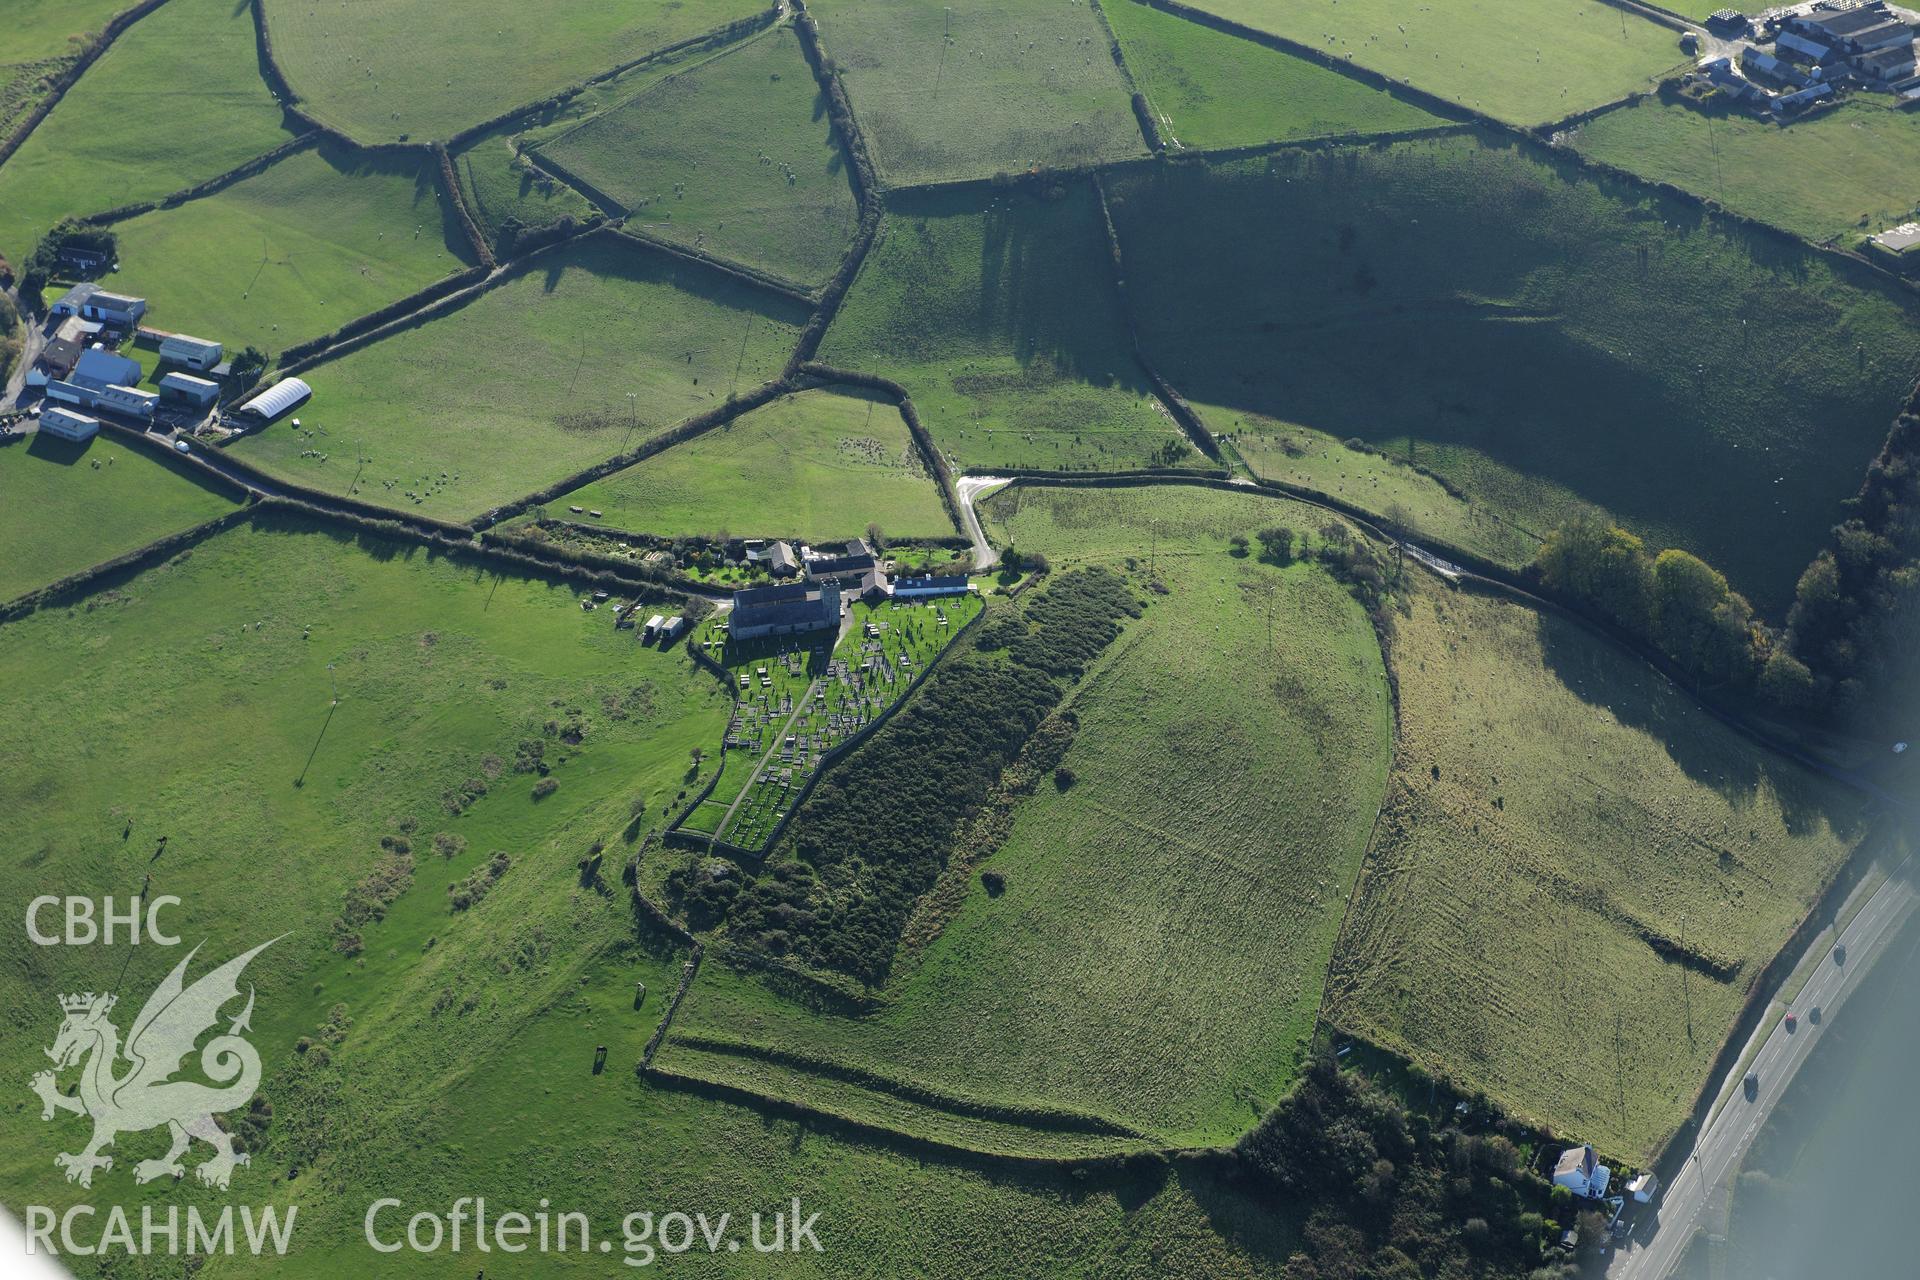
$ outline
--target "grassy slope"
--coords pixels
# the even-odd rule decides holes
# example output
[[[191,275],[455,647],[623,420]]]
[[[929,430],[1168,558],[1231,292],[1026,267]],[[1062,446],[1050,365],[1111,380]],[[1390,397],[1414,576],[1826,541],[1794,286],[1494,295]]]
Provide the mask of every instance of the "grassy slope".
[[[1053,201],[1021,193],[900,196],[821,348],[826,363],[884,374],[906,385],[938,446],[961,465],[1113,470],[1139,467],[1177,431],[1147,387],[1130,353],[1096,200],[1089,186],[1075,184]]]
[[[7,552],[0,560],[0,601],[9,600],[66,575],[133,550],[160,537],[214,518],[232,509],[233,503],[142,453],[103,438],[82,447],[35,434],[25,445],[17,442],[0,449],[0,544]]]
[[[363,499],[444,516],[469,516],[620,451],[635,423],[634,440],[721,403],[731,388],[748,389],[778,374],[804,317],[796,308],[701,268],[679,265],[646,250],[597,241],[546,256],[463,307],[306,372],[316,396],[301,431],[280,422],[238,446],[255,461],[318,488],[344,493],[356,484]]]
[[[853,235],[857,212],[846,163],[827,118],[825,104],[791,28],[779,27],[630,98],[627,102],[544,144],[540,152],[632,212],[629,221],[666,238],[808,283],[820,282],[833,272]]]
[[[1125,82],[1112,62],[1104,30],[1088,6],[1065,3],[1035,5],[999,0],[955,8],[932,0],[828,0],[810,9],[821,24],[823,44],[844,71],[853,105],[882,173],[896,185],[1088,163],[1144,153],[1145,147],[1130,109]]]
[[[342,148],[326,147],[299,151],[262,173],[206,198],[141,216],[117,227],[121,257],[119,284],[151,299],[150,322],[161,327],[221,340],[233,351],[250,344],[271,351],[320,335],[471,264],[473,257],[463,234],[444,214],[436,167],[411,160],[362,159]]]
[[[1111,184],[1144,344],[1162,373],[1189,398],[1301,424],[1336,440],[1356,437],[1443,474],[1476,502],[1526,531],[1542,532],[1581,508],[1598,504],[1660,544],[1683,546],[1715,563],[1764,610],[1780,614],[1800,571],[1826,539],[1920,365],[1920,330],[1902,303],[1872,280],[1770,238],[1727,231],[1671,201],[1570,174],[1530,151],[1460,138],[1128,177]]]
[[[1753,748],[1647,669],[1568,622],[1493,598],[1447,593],[1423,577],[1393,647],[1400,688],[1400,739],[1394,784],[1328,987],[1336,1021],[1567,1135],[1578,1135],[1623,1158],[1646,1158],[1683,1117],[1756,972],[1770,960],[1828,875],[1867,834],[1862,802],[1853,794]],[[1725,980],[1662,958],[1645,939],[1660,936],[1739,969]]]
[[[446,1062],[485,1052],[549,999],[548,983],[597,942],[628,932],[626,906],[578,887],[575,863],[595,837],[614,841],[638,807],[654,825],[686,786],[689,748],[716,736],[727,705],[715,682],[574,606],[578,591],[447,563],[413,549],[319,533],[242,526],[80,608],[38,614],[4,628],[10,676],[0,713],[0,801],[10,816],[5,909],[18,918],[33,893],[130,894],[151,871],[152,892],[178,894],[180,933],[220,957],[287,931],[247,972],[260,991],[251,1040],[262,1051],[280,1124],[299,1134],[294,1044],[337,1001],[354,1017],[356,1042],[379,1045],[384,1017],[440,1019],[434,998],[451,971],[484,999],[439,1023],[443,1037],[384,1051],[394,1073],[371,1096],[404,1108],[407,1095],[433,1091]],[[125,963],[123,992],[146,992],[181,954],[150,946],[35,949],[17,929],[5,938],[0,1008],[21,1029],[2,1049],[8,1070],[24,1080],[58,1019],[51,992],[111,988]],[[8,1204],[215,1199],[189,1184],[134,1190],[124,1168],[165,1144],[161,1134],[122,1137],[116,1169],[89,1193],[64,1184],[49,1158],[74,1138],[25,1107],[6,1111],[0,1190]],[[410,820],[417,868],[413,888],[365,933],[365,955],[351,960],[327,949],[344,889],[374,866],[380,837],[404,833]],[[450,913],[445,885],[469,874],[497,848],[514,864],[490,895],[469,913]],[[538,804],[511,763],[521,740],[540,740],[559,790]],[[442,793],[474,777],[491,790],[458,817],[443,808]],[[344,1105],[318,1122],[330,1132],[373,1120],[372,1109]],[[468,841],[460,856],[444,861],[429,842],[443,830]],[[259,1202],[277,1192],[245,1170],[233,1188]],[[582,724],[584,740],[569,747],[547,721]],[[298,1183],[302,1207],[325,1201],[324,1183]]]
[[[1575,148],[1595,158],[1720,201],[1728,207],[1818,241],[1878,230],[1911,219],[1920,197],[1920,120],[1862,95],[1839,108],[1785,128],[1740,115],[1709,116],[1683,105],[1665,105],[1651,100],[1598,117],[1575,133]]]
[[[266,0],[276,57],[306,109],[362,142],[442,139],[509,109],[542,98],[625,61],[756,12],[755,0],[572,0],[533,7],[510,0],[475,0],[461,7],[459,22],[447,21],[444,7],[426,0],[377,0],[348,4],[338,0]]]
[[[666,535],[709,533],[724,529],[741,536],[784,535],[823,541],[859,536],[874,521],[891,537],[953,536],[954,530],[896,408],[885,400],[822,390],[784,397],[721,428],[567,495],[561,502],[601,510],[609,527]]]
[[[1281,572],[1229,555],[1226,539],[1303,510],[1275,499],[1183,488],[1134,490],[1016,490],[987,504],[997,536],[1065,563],[1144,560],[1157,540],[1159,577],[1168,585],[1070,697],[1081,726],[1065,761],[1079,779],[1067,792],[1048,785],[1018,804],[1009,840],[985,866],[1006,876],[1005,895],[991,899],[975,880],[958,915],[893,985],[891,1006],[863,1022],[805,1015],[722,969],[701,976],[675,1028],[826,1055],[972,1099],[1059,1107],[1120,1121],[1170,1143],[1224,1142],[1251,1125],[1292,1078],[1319,999],[1323,973],[1387,772],[1389,712],[1377,645],[1364,616],[1340,587],[1304,564]],[[972,1129],[967,1141],[1055,1152],[1116,1143],[1057,1134],[1004,1132],[909,1107],[905,1127]],[[829,1104],[869,1108],[888,1099],[770,1073],[752,1060],[734,1060],[728,1077],[748,1086],[823,1091]],[[670,1048],[660,1061],[715,1075],[729,1071],[727,1059]],[[1274,648],[1268,650],[1264,589],[1273,588]]]
[[[1133,0],[1110,0],[1102,7],[1121,42],[1130,72],[1148,99],[1163,132],[1186,147],[1215,148],[1337,133],[1390,131],[1443,123],[1429,113],[1318,65],[1201,25]]]
[[[1198,8],[1311,46],[1512,123],[1533,124],[1554,120],[1643,89],[1687,58],[1678,50],[1677,33],[1602,3],[1581,4],[1571,0],[1458,0],[1443,6],[1409,7],[1395,0],[1294,0],[1280,5],[1261,0],[1199,0]]]
[[[592,214],[593,206],[572,188],[542,179],[517,161],[508,135],[501,133],[485,136],[454,157],[456,171],[465,191],[470,211],[490,242],[495,241],[505,220],[512,217],[527,227],[545,227],[567,215],[581,222]]]
[[[4,28],[0,28],[0,64],[27,62],[79,51],[86,36],[99,32],[116,13],[132,6],[133,0],[9,0]]]
[[[1485,506],[1455,495],[1433,477],[1398,459],[1352,448],[1326,434],[1250,411],[1205,404],[1194,404],[1209,429],[1232,436],[1229,446],[1257,476],[1300,486],[1347,501],[1409,531],[1416,538],[1437,539],[1516,567],[1531,561],[1538,548],[1538,540]]]
[[[127,30],[89,70],[0,170],[0,252],[18,262],[61,216],[82,215],[161,196],[226,171],[286,140],[280,112],[259,76],[250,11],[227,0],[172,0]],[[191,146],[158,145],[155,121],[165,120],[166,137],[191,139]]]

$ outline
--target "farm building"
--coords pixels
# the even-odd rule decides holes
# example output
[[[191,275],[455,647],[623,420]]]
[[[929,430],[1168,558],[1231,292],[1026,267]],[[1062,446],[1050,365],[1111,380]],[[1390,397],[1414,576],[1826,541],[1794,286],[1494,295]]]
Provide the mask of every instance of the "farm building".
[[[1611,1169],[1599,1162],[1593,1148],[1589,1145],[1566,1149],[1557,1160],[1552,1179],[1553,1185],[1566,1187],[1576,1196],[1593,1199],[1604,1196],[1611,1177]]]
[[[1796,88],[1806,87],[1812,82],[1810,77],[1798,68],[1763,52],[1752,46],[1744,46],[1741,53],[1741,68],[1750,75],[1763,76]]]
[[[95,418],[58,405],[51,405],[42,409],[39,418],[39,426],[42,433],[73,442],[84,442],[93,438],[99,431],[99,421]]]
[[[142,375],[141,366],[135,361],[99,347],[93,347],[81,352],[74,365],[68,380],[81,386],[98,390],[110,386],[136,386]]]
[[[895,599],[917,599],[964,594],[970,590],[970,583],[964,575],[928,576],[897,578],[893,586],[892,594]]]
[[[1874,235],[1868,242],[1868,248],[1877,255],[1889,261],[1897,269],[1910,273],[1920,270],[1920,222],[1909,222]]]
[[[858,587],[861,600],[874,604],[891,595],[891,587],[885,573],[876,567],[870,570],[861,577]]]
[[[145,299],[104,291],[91,281],[75,285],[54,304],[50,312],[55,318],[72,316],[96,320],[130,329],[136,326],[146,310]]]
[[[271,387],[248,400],[237,412],[252,418],[263,424],[270,423],[304,402],[312,396],[311,387],[300,378],[288,377],[280,380]]]
[[[838,627],[840,619],[840,602],[838,593],[802,581],[739,591],[733,595],[733,608],[729,621],[729,635],[737,640],[798,633]]]
[[[764,558],[768,573],[775,578],[792,577],[800,571],[800,563],[790,545],[784,541],[778,541],[768,550]]]
[[[841,546],[830,546],[809,558],[807,572],[815,578],[839,577],[856,578],[875,568],[877,560],[863,539],[855,539]]]
[[[1783,55],[1791,55],[1811,63],[1818,64],[1833,58],[1833,48],[1809,38],[1790,31],[1781,33],[1776,43],[1776,49]]]
[[[78,342],[68,338],[56,338],[45,346],[35,364],[26,374],[26,385],[30,387],[43,387],[53,380],[64,380],[70,376],[82,350]]]
[[[220,342],[204,339],[182,334],[172,334],[164,338],[158,347],[161,361],[200,371],[209,370],[220,363],[224,349]]]
[[[1784,95],[1773,100],[1771,108],[1774,113],[1779,114],[1809,106],[1815,102],[1832,95],[1833,89],[1831,85],[1822,83]]]
[[[1880,84],[1888,84],[1906,79],[1915,73],[1915,47],[1909,44],[1883,49],[1853,58],[1852,64],[1867,81]]]
[[[218,383],[177,371],[164,374],[159,384],[163,398],[172,401],[177,401],[201,408],[208,408],[217,401],[220,390]]]
[[[686,619],[682,616],[677,615],[668,619],[658,632],[659,644],[663,647],[669,644],[681,634],[686,627]]]

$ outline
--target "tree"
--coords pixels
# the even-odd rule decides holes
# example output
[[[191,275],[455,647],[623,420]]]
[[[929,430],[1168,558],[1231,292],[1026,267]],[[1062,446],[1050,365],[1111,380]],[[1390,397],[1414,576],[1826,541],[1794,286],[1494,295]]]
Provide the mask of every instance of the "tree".
[[[866,527],[866,539],[872,549],[877,553],[885,547],[884,531],[878,522],[870,522]]]
[[[1653,564],[1653,637],[1661,649],[1687,669],[1712,684],[1747,683],[1755,673],[1756,634],[1751,606],[1740,594],[1731,591],[1724,576],[1688,552],[1672,548],[1661,552]]]
[[[1296,534],[1291,528],[1284,526],[1275,526],[1259,531],[1256,537],[1262,548],[1261,559],[1283,566],[1290,564],[1294,561]]]
[[[1536,566],[1545,584],[1589,603],[1607,617],[1638,634],[1645,634],[1651,619],[1652,569],[1644,543],[1637,536],[1595,518],[1582,516],[1551,532],[1536,557]]]

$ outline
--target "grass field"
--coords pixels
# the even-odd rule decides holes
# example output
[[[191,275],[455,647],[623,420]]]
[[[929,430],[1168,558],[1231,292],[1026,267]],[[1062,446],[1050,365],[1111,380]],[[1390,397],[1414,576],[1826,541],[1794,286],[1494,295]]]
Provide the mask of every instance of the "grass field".
[[[0,67],[79,52],[88,37],[101,31],[115,14],[132,6],[132,0],[10,0],[4,30],[0,30]]]
[[[251,460],[314,487],[445,517],[468,517],[570,473],[778,375],[805,316],[798,307],[702,268],[686,266],[644,249],[598,240],[546,255],[466,305],[304,373],[316,394],[299,430],[283,421],[237,446]]]
[[[233,352],[251,344],[271,353],[324,333],[472,264],[472,250],[445,210],[436,166],[411,159],[396,161],[361,156],[329,145],[295,153],[258,175],[188,204],[143,215],[117,226],[122,269],[117,282],[150,299],[150,321],[156,326],[220,340]]]
[[[1126,82],[1112,61],[1105,32],[1089,6],[1055,0],[1045,6],[993,0],[953,7],[930,0],[826,0],[809,8],[820,24],[823,45],[843,70],[853,107],[883,175],[894,185],[1026,171],[1030,167],[1065,167],[1142,154],[1146,149],[1129,104]]]
[[[491,244],[498,245],[501,232],[510,218],[528,229],[546,227],[566,216],[582,222],[594,212],[591,203],[572,188],[542,176],[516,157],[509,133],[493,133],[482,138],[453,158],[457,176],[463,185],[470,212]]]
[[[784,397],[718,429],[565,496],[564,502],[601,510],[610,527],[669,536],[729,531],[737,536],[779,536],[822,542],[858,537],[874,522],[891,538],[950,537],[955,531],[897,409],[888,400],[818,389]]]
[[[1199,0],[1195,7],[1309,46],[1511,123],[1536,125],[1646,89],[1668,71],[1689,60],[1678,48],[1678,33],[1603,3],[1579,3],[1574,0],[1456,0],[1446,5],[1410,8],[1393,0],[1303,0],[1279,5],[1257,0]]]
[[[1346,444],[1323,433],[1254,413],[1210,405],[1193,405],[1210,430],[1232,436],[1225,449],[1242,460],[1255,476],[1301,486],[1342,500],[1379,515],[1382,524],[1405,530],[1413,539],[1435,539],[1517,568],[1533,560],[1540,539],[1485,507],[1455,495],[1438,480],[1401,460]]]
[[[701,973],[675,1030],[808,1053],[964,1099],[1007,1107],[1050,1107],[1119,1124],[1167,1143],[1224,1142],[1251,1126],[1292,1079],[1314,1017],[1328,956],[1386,776],[1391,722],[1378,648],[1361,609],[1321,571],[1301,563],[1281,571],[1231,554],[1227,539],[1288,519],[1300,527],[1319,518],[1290,501],[1167,486],[1121,490],[1012,489],[985,504],[996,539],[1050,556],[1058,571],[1075,562],[1152,565],[1165,589],[1068,696],[1079,725],[1063,764],[1077,779],[1064,789],[1051,778],[1015,803],[1006,840],[981,866],[1005,876],[1004,894],[991,896],[965,867],[952,886],[963,899],[943,931],[912,924],[908,935],[932,936],[915,960],[898,967],[883,1010],[861,1020],[805,1013],[722,969]],[[789,1080],[794,1089],[831,1090],[835,1106],[918,1132],[922,1122],[993,1149],[1072,1150],[1129,1143],[1047,1127],[1025,1134],[804,1072]],[[772,1077],[755,1058],[683,1051],[671,1042],[660,1062],[757,1088]]]
[[[350,1012],[354,1043],[395,1064],[396,1076],[432,1093],[437,1072],[484,1052],[545,1003],[581,948],[630,931],[625,907],[592,891],[574,864],[601,838],[621,854],[689,785],[689,748],[716,733],[726,702],[714,682],[575,606],[578,591],[450,563],[415,549],[273,524],[240,526],[80,607],[40,613],[3,628],[12,680],[0,718],[0,802],[10,814],[6,909],[20,916],[33,893],[135,893],[148,873],[153,894],[177,894],[179,932],[211,959],[286,934],[247,970],[259,993],[251,1038],[267,1065],[267,1093],[284,1106],[278,1171],[320,1159],[308,1146],[347,1123],[337,1112],[303,1134],[294,1101],[321,1060],[294,1051],[337,1004]],[[18,930],[6,938],[6,1008],[34,1034],[9,1037],[4,1057],[22,1079],[56,1024],[55,990],[150,990],[181,954],[150,946],[34,948]],[[49,1157],[72,1136],[43,1130],[36,1110],[8,1110],[0,1182],[8,1203],[63,1203],[90,1193],[65,1185]],[[411,858],[411,886],[374,919],[351,923],[359,954],[342,950],[343,892],[394,858]],[[512,865],[471,910],[453,910],[446,886],[467,879],[498,850]],[[444,1039],[380,1050],[382,1014],[435,1023]],[[179,1198],[171,1184],[138,1192],[118,1168],[92,1197]],[[164,1146],[162,1134],[121,1135],[121,1167]],[[537,757],[559,789],[537,801],[522,763]],[[264,1168],[249,1190],[263,1200],[276,1194]],[[474,1002],[435,999],[455,979]],[[322,1201],[320,1186],[301,1180],[298,1197]]]
[[[8,601],[64,576],[132,551],[158,538],[217,517],[233,509],[232,501],[139,451],[102,437],[81,446],[37,434],[0,448],[0,545],[7,549],[0,561],[0,602]]]
[[[1741,234],[1640,189],[1585,178],[1545,153],[1471,137],[1121,176],[1110,185],[1144,347],[1166,379],[1192,400],[1308,427],[1334,442],[1356,437],[1394,457],[1428,467],[1492,515],[1534,534],[1597,505],[1659,545],[1684,547],[1715,564],[1764,612],[1780,618],[1800,570],[1824,544],[1920,366],[1920,330],[1903,301],[1875,280],[1768,236]]]
[[[835,270],[854,234],[857,211],[847,165],[826,115],[825,103],[791,28],[781,26],[636,94],[620,105],[543,144],[538,154],[618,203],[630,222],[669,239],[809,284],[821,282]]]
[[[227,0],[172,0],[125,31],[0,169],[0,252],[18,263],[61,217],[86,215],[141,200],[155,199],[226,171],[286,141],[281,113],[259,76],[250,11]],[[152,123],[165,118],[170,137],[192,138],[191,147],[157,145]]]
[[[565,0],[561,4],[531,7],[508,0],[476,0],[461,7],[458,21],[447,21],[444,7],[421,0],[265,0],[276,57],[304,108],[361,142],[444,140],[465,128],[673,43],[757,12],[756,0]]]
[[[1911,219],[1920,201],[1920,121],[1866,95],[1856,95],[1839,108],[1785,127],[1736,114],[1708,114],[1682,104],[1667,105],[1651,100],[1595,118],[1573,134],[1574,145],[1582,153],[1658,181],[1671,183],[1816,241],[1853,239]]]
[[[1329,982],[1331,1016],[1340,1024],[1563,1134],[1580,1136],[1621,1159],[1644,1160],[1682,1120],[1746,993],[1833,870],[1870,832],[1862,798],[1748,744],[1652,672],[1569,622],[1499,599],[1447,592],[1422,574],[1393,646],[1400,691],[1399,747],[1388,802]]]
[[[1134,0],[1105,0],[1103,8],[1121,43],[1129,70],[1147,99],[1164,137],[1186,148],[1218,148],[1329,134],[1391,131],[1444,123],[1432,114],[1316,64],[1213,29]]]
[[[894,197],[880,236],[822,345],[820,358],[829,364],[884,374],[906,386],[937,446],[962,467],[1018,466],[1054,469],[1130,469],[1147,465],[1168,442],[1180,443],[1177,429],[1148,388],[1131,355],[1096,199],[1089,185],[1058,187],[1058,199],[1024,194],[913,194]]]

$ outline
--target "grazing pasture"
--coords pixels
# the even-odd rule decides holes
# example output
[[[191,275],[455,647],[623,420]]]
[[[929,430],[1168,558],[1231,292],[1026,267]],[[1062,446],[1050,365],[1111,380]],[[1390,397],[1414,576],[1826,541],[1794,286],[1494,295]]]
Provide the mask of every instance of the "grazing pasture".
[[[316,395],[300,429],[283,420],[239,444],[243,456],[309,486],[443,517],[469,517],[564,476],[777,376],[806,316],[799,306],[719,274],[602,237],[541,256],[466,304],[303,373]]]
[[[567,216],[580,223],[592,215],[595,207],[581,194],[533,168],[516,153],[511,133],[500,131],[487,134],[451,158],[462,186],[469,210],[497,255],[508,246],[503,243],[503,232],[513,225],[534,230],[551,226]]]
[[[271,352],[330,331],[472,264],[472,251],[456,222],[448,216],[436,165],[409,157],[397,160],[361,155],[330,144],[288,155],[263,172],[205,198],[131,219],[117,228],[122,269],[117,281],[149,298],[152,324],[223,341],[234,352],[249,344]]]
[[[134,550],[157,539],[228,513],[234,502],[139,450],[103,436],[83,446],[37,434],[0,448],[0,548],[0,604],[60,578]]]
[[[287,140],[281,113],[259,75],[250,10],[226,0],[171,0],[127,29],[71,89],[0,170],[0,253],[18,263],[56,222],[162,196],[225,172]],[[191,146],[163,145],[155,131],[156,120],[165,120],[166,137],[192,139]]]
[[[1052,0],[1040,5],[1004,0],[951,6],[934,0],[824,0],[808,8],[819,23],[822,45],[842,70],[855,112],[883,176],[893,186],[1080,165],[1143,154],[1147,150],[1131,110],[1126,82],[1113,62],[1106,34],[1090,6],[1070,0]]]
[[[1162,450],[1187,448],[1132,358],[1097,202],[1090,185],[1075,183],[1047,193],[907,193],[890,199],[889,216],[821,347],[820,359],[832,365],[882,374],[906,386],[937,445],[961,467],[1111,470],[1148,466]]]
[[[1570,621],[1501,599],[1449,591],[1419,574],[1392,646],[1401,713],[1394,779],[1329,980],[1330,1016],[1340,1025],[1561,1134],[1577,1134],[1622,1159],[1646,1160],[1683,1119],[1751,985],[1833,872],[1873,831],[1862,797],[1749,744],[1648,668]]]
[[[1219,148],[1322,135],[1392,131],[1445,123],[1427,111],[1394,98],[1386,92],[1313,63],[1169,13],[1138,0],[1105,0],[1103,10],[1120,40],[1130,72],[1147,99],[1161,133],[1172,145],[1190,148]]]
[[[532,6],[513,0],[468,0],[451,21],[446,8],[429,0],[264,0],[276,57],[305,109],[361,143],[441,140],[517,106],[534,102],[620,64],[760,11],[754,0],[571,0]]]
[[[1648,88],[1663,75],[1690,60],[1678,47],[1678,32],[1597,0],[1459,0],[1443,5],[1411,6],[1391,0],[1197,0],[1195,7],[1314,48],[1326,54],[1403,81],[1506,122],[1527,125],[1551,121]]]
[[[916,909],[881,1010],[861,1019],[806,1012],[721,969],[701,974],[674,1032],[791,1051],[827,1067],[771,1073],[752,1055],[669,1046],[663,1064],[774,1091],[782,1078],[841,1109],[918,1133],[923,1124],[987,1149],[1072,1150],[1124,1147],[1142,1135],[1177,1145],[1227,1141],[1251,1125],[1294,1079],[1314,1019],[1324,971],[1387,774],[1391,715],[1378,647],[1361,608],[1319,568],[1302,563],[1283,569],[1234,556],[1227,539],[1285,521],[1304,529],[1326,517],[1287,500],[1180,487],[1087,490],[1014,487],[985,504],[996,540],[1048,555],[1056,566],[1133,563],[1135,580],[1164,587],[1069,691],[1061,710],[1078,722],[1060,760],[1014,795],[994,838],[969,827],[956,844],[964,857]],[[1078,1117],[1060,1122],[1008,1119],[980,1121],[980,1107]],[[907,1090],[845,1083],[846,1068],[904,1082]],[[1003,878],[999,894],[982,887],[982,870]],[[915,1090],[969,1105],[915,1102]]]
[[[1241,459],[1256,476],[1303,487],[1336,498],[1376,515],[1381,526],[1402,531],[1415,540],[1432,539],[1477,553],[1516,568],[1532,562],[1540,541],[1483,504],[1473,502],[1448,489],[1440,480],[1404,461],[1330,437],[1324,433],[1248,411],[1198,404],[1194,405],[1209,429],[1230,435],[1225,450]]]
[[[1649,100],[1597,117],[1572,133],[1573,145],[1584,154],[1654,180],[1666,182],[1717,201],[1738,212],[1778,225],[1815,241],[1837,240],[1850,245],[1860,237],[1909,220],[1920,206],[1920,121],[1867,95],[1854,95],[1846,104],[1785,127],[1734,113],[1709,113],[1687,105]]]
[[[1195,402],[1266,415],[1427,467],[1470,500],[1529,536],[1543,534],[1570,515],[1599,506],[1658,546],[1682,546],[1718,566],[1764,613],[1780,618],[1800,572],[1827,539],[1920,367],[1920,330],[1907,303],[1875,277],[1760,233],[1741,232],[1637,187],[1588,177],[1546,152],[1488,138],[1450,137],[1377,148],[1277,154],[1248,162],[1121,175],[1109,185],[1144,346],[1163,376]]]
[[[670,77],[541,145],[537,155],[619,204],[632,227],[807,284],[820,283],[834,271],[854,234],[857,210],[847,165],[827,117],[825,103],[791,28],[783,25]]]
[[[115,14],[132,6],[133,0],[9,0],[4,29],[0,29],[0,71],[8,64],[28,63],[81,52],[88,38],[100,32]]]
[[[896,406],[877,396],[816,390],[786,396],[701,436],[566,495],[560,502],[600,511],[609,527],[666,536],[730,532],[736,536],[782,536],[824,542],[860,536],[875,522],[889,538],[945,537],[956,533]]]

